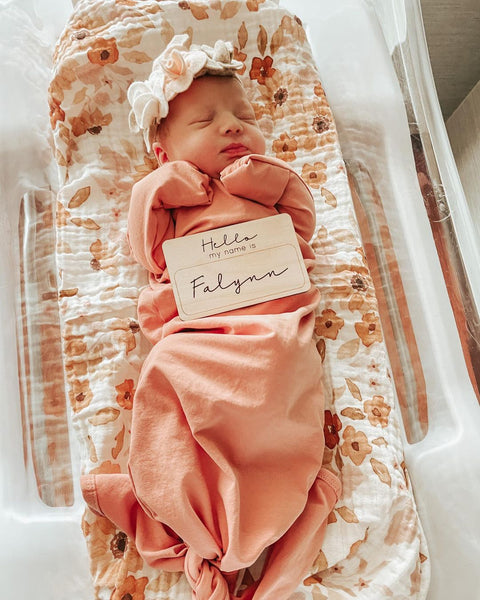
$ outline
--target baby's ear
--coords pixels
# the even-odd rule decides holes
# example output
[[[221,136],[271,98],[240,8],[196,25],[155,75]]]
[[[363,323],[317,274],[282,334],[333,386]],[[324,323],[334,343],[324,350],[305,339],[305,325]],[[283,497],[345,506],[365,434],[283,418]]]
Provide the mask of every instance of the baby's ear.
[[[157,159],[158,164],[161,166],[167,162],[168,162],[168,157],[166,152],[157,141],[152,144],[152,148],[154,152]]]

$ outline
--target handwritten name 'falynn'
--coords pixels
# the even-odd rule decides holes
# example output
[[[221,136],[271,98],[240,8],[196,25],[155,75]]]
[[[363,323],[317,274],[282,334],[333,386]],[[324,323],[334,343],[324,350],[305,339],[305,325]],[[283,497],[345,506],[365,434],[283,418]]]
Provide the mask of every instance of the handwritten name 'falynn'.
[[[240,294],[244,285],[250,283],[259,282],[267,278],[274,278],[282,276],[288,269],[288,266],[277,272],[274,268],[260,275],[255,274],[249,275],[241,279],[239,277],[229,280],[224,279],[223,273],[218,273],[216,279],[213,284],[205,284],[205,276],[203,275],[196,277],[190,282],[192,286],[192,293],[194,300],[197,296],[198,291],[204,294],[209,294],[214,293],[220,290],[226,290],[232,288],[236,294]]]

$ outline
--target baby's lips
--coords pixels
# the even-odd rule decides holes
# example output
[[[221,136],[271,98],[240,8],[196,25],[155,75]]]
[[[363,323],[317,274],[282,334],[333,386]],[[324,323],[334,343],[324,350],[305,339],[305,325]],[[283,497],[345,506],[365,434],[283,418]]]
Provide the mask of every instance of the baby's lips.
[[[249,150],[245,145],[237,143],[232,143],[223,148],[222,152],[227,154],[234,155],[242,155],[249,151]]]

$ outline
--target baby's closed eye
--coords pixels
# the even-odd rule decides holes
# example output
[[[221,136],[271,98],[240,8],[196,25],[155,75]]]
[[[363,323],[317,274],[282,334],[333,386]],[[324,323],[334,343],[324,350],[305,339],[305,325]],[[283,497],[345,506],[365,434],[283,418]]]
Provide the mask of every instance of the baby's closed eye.
[[[210,123],[213,119],[213,115],[211,114],[200,114],[192,118],[192,119],[189,124],[191,125],[200,124],[205,124]]]
[[[237,115],[237,118],[243,121],[256,122],[256,118],[254,114],[239,114],[241,115]]]

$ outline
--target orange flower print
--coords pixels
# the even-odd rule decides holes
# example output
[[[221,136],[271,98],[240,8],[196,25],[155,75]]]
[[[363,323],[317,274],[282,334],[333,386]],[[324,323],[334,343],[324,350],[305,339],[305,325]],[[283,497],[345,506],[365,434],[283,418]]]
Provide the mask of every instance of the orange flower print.
[[[259,5],[266,1],[264,0],[247,0],[246,5],[249,11],[253,12],[257,12],[259,9]]]
[[[110,540],[109,547],[114,559],[121,559],[124,563],[124,568],[132,573],[142,568],[143,562],[134,545],[129,543],[129,540],[127,536],[123,531],[118,531]],[[119,570],[122,568],[119,564]]]
[[[143,561],[134,547],[129,541],[125,533],[117,531],[112,522],[103,517],[95,516],[94,522],[90,523],[83,519],[82,526],[89,548],[90,555],[97,568],[96,584],[100,587],[106,587],[113,588],[126,571],[135,572],[142,568]]]
[[[313,118],[312,127],[316,133],[320,134],[325,132],[329,130],[332,124],[330,118],[326,115],[318,115]]]
[[[284,104],[288,98],[288,90],[285,88],[279,88],[274,94],[274,100],[275,106],[280,106]]]
[[[112,120],[112,113],[104,114],[96,107],[91,112],[85,110],[77,116],[72,118],[70,121],[73,135],[78,137],[88,132],[93,135],[97,135],[102,131],[102,127],[110,124]]]
[[[350,282],[351,285],[354,290],[362,292],[366,292],[368,289],[368,283],[364,277],[361,274],[357,273],[351,277]]]
[[[116,399],[118,404],[123,408],[127,410],[131,410],[133,405],[133,400],[135,391],[134,386],[134,381],[131,379],[126,379],[124,382],[114,387],[116,388],[117,394]]]
[[[114,38],[104,39],[106,38],[97,38],[93,43],[90,50],[87,53],[88,60],[92,63],[100,65],[103,65],[115,63],[119,57],[118,49]]]
[[[350,425],[346,427],[343,436],[344,442],[341,447],[341,452],[344,456],[349,457],[356,466],[359,466],[364,460],[366,456],[372,452],[372,447],[369,443],[365,433],[356,430]]]
[[[257,80],[260,85],[265,85],[267,79],[272,77],[276,71],[276,69],[272,67],[273,61],[273,57],[267,56],[263,59],[258,57],[254,57],[252,61],[252,66],[249,75],[251,80]]]
[[[72,408],[75,413],[76,413],[87,407],[90,403],[93,397],[88,381],[84,381],[74,380],[71,384],[69,391],[69,397]]]
[[[372,311],[363,315],[361,322],[355,323],[355,330],[364,345],[368,347],[372,345],[375,342],[381,342],[383,339],[379,318]]]
[[[389,414],[392,408],[384,402],[383,396],[378,395],[374,395],[372,400],[365,401],[364,405],[364,409],[371,424],[374,426],[380,425],[382,428],[387,427]]]
[[[61,107],[60,102],[56,100],[53,96],[50,96],[49,101],[49,111],[51,128],[54,129],[58,121],[65,121],[65,113]]]
[[[148,578],[144,577],[136,579],[132,574],[125,579],[120,586],[114,590],[110,600],[144,600],[145,596],[145,588],[148,582]]]
[[[118,255],[118,250],[117,246],[108,242],[104,243],[99,239],[98,239],[90,245],[90,250],[92,257],[90,264],[91,268],[96,271],[103,270],[112,275],[117,275],[118,271],[117,267]]]
[[[282,133],[279,138],[273,142],[273,150],[276,154],[276,157],[283,160],[287,162],[295,160],[296,156],[295,153],[298,147],[297,141],[293,138],[290,138],[286,133]]]
[[[110,549],[112,554],[115,559],[123,557],[128,545],[128,537],[124,532],[120,531],[111,539],[110,544]]]
[[[315,321],[315,332],[317,335],[325,337],[332,340],[336,339],[340,330],[344,325],[344,320],[338,316],[334,310],[330,309],[326,309],[322,311],[321,316],[317,317]]]
[[[335,291],[335,295],[339,298],[348,300],[347,304],[342,303],[342,307],[347,307],[351,311],[361,311],[361,314],[370,309],[372,298],[372,287],[370,289],[368,279],[358,272],[349,276],[349,279],[339,277],[331,279],[331,286]],[[362,268],[350,265],[341,266],[342,270],[349,269],[354,271],[358,271]],[[340,271],[340,264],[338,269]]]
[[[327,180],[326,172],[327,165],[322,162],[315,162],[312,166],[308,163],[304,164],[302,171],[302,177],[305,182],[311,187],[315,189],[319,189]]]
[[[84,517],[82,527],[88,543],[90,555],[93,560],[98,560],[100,563],[107,559],[111,562],[111,557],[107,555],[108,545],[108,541],[111,536],[115,534],[115,527],[112,522],[104,517],[96,516],[92,523],[88,523]],[[113,585],[114,579],[110,581]]]
[[[332,414],[330,410],[325,411],[324,431],[325,443],[328,449],[333,449],[339,442],[339,437],[338,433],[342,428],[342,423],[336,414]]]

